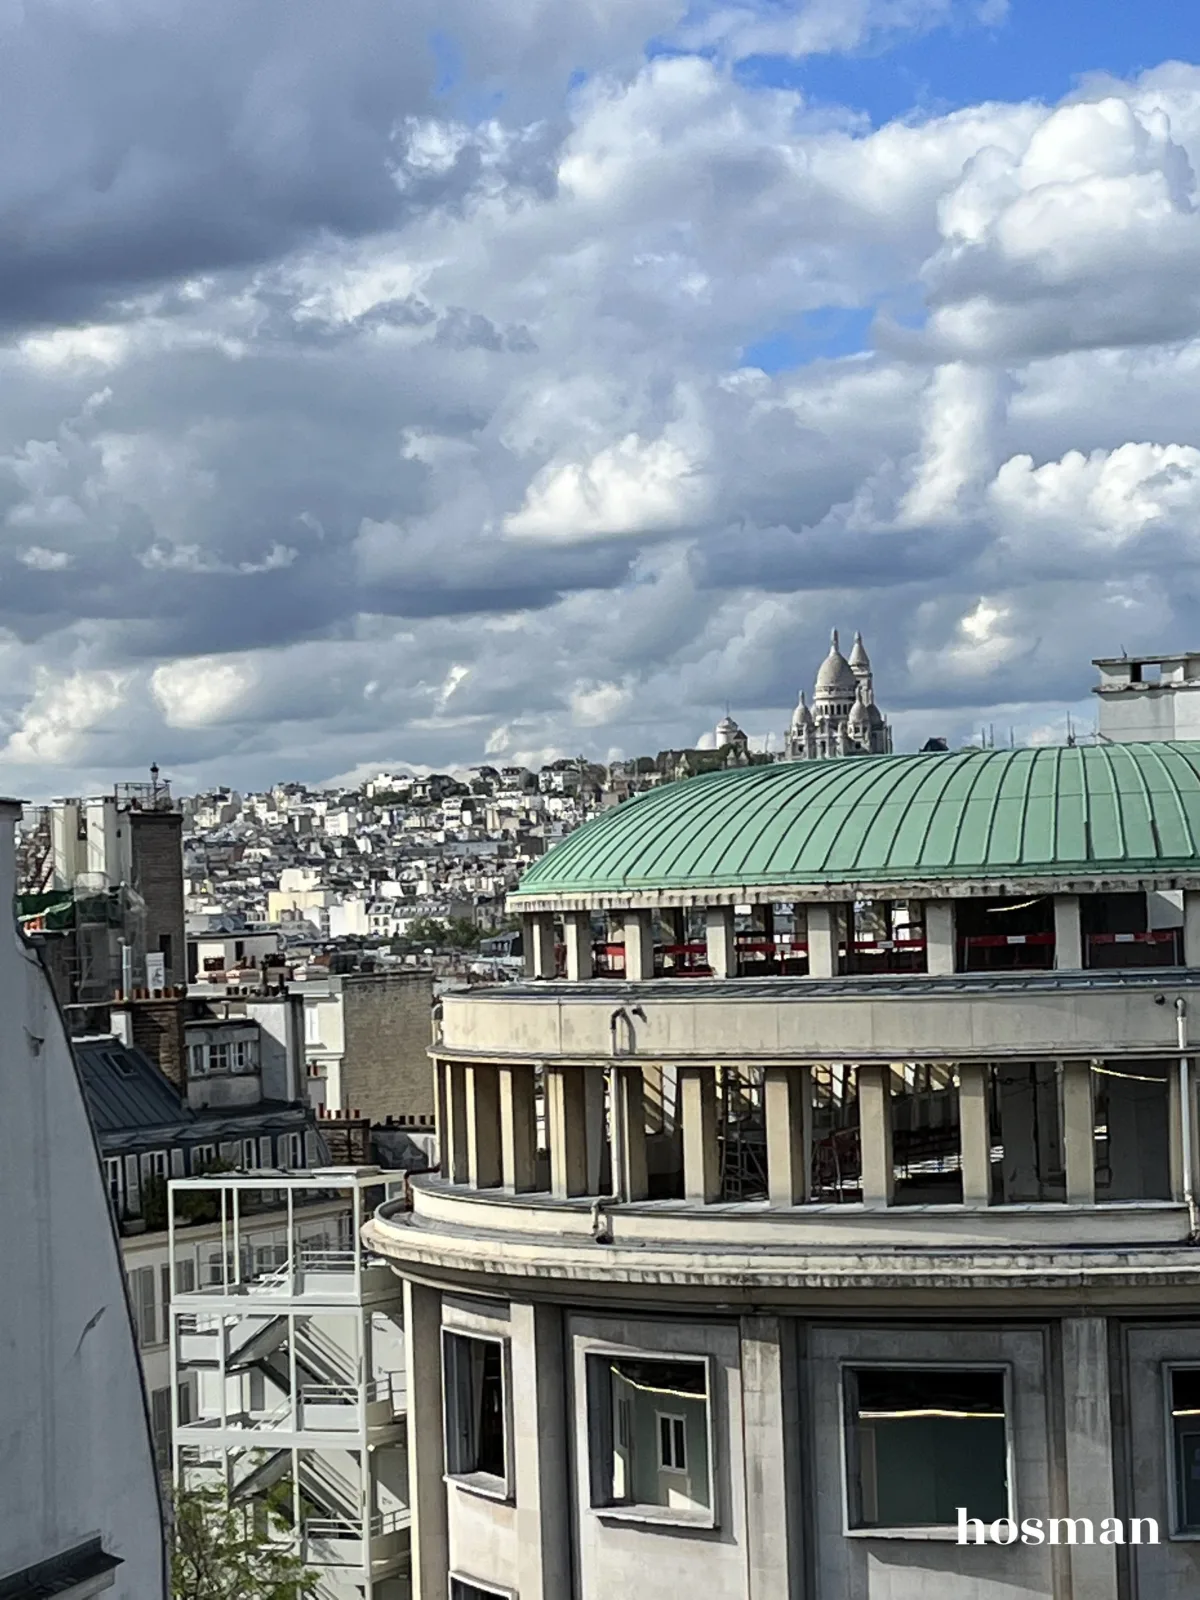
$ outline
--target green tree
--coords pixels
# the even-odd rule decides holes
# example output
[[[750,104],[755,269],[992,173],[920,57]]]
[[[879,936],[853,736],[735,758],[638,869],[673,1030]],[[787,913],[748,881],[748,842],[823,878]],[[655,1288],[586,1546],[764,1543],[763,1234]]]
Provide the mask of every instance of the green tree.
[[[318,1577],[283,1545],[273,1545],[263,1535],[263,1524],[250,1507],[229,1506],[219,1489],[184,1490],[176,1494],[173,1511],[171,1562],[172,1600],[308,1600],[316,1594]],[[278,1525],[283,1521],[267,1508],[267,1517]]]

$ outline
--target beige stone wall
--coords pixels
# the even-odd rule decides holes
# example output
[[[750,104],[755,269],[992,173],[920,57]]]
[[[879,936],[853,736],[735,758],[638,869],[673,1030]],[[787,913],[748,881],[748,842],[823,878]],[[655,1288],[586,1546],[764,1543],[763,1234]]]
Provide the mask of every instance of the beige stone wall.
[[[369,1117],[373,1123],[431,1114],[435,1111],[434,1071],[428,1052],[431,1040],[432,976],[425,972],[374,974],[350,974],[343,979],[345,1049],[342,1068],[342,1097],[345,1109]]]

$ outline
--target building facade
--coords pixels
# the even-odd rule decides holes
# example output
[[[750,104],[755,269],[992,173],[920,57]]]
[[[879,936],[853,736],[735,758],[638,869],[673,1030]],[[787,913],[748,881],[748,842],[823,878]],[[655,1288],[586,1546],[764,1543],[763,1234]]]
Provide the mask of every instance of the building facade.
[[[875,701],[872,668],[860,634],[856,632],[849,659],[841,654],[837,629],[832,631],[830,651],[818,670],[811,709],[803,691],[785,735],[783,759],[791,761],[835,758],[854,755],[891,753],[892,747],[891,730]]]
[[[1191,740],[1200,737],[1200,651],[1170,655],[1095,659],[1101,680],[1092,691],[1099,697],[1098,737],[1109,742],[1136,742],[1150,740]]]
[[[525,915],[526,982],[444,994],[437,1045],[442,1172],[412,1179],[412,1209],[383,1206],[364,1232],[404,1281],[409,1394],[413,1591],[418,1600],[597,1600],[637,1592],[768,1600],[1183,1600],[1200,1589],[1200,1342],[1195,1055],[1200,1049],[1200,745],[1134,745],[890,757],[741,769],[655,790],[582,827],[529,871],[511,904]],[[992,1528],[1041,1520],[1044,1542],[959,1544],[958,1508]],[[624,970],[611,974],[603,924],[621,926]],[[1142,1543],[1085,1542],[1110,1518]]]
[[[102,1170],[78,1071],[49,977],[35,950],[18,937],[9,920],[16,890],[14,829],[21,809],[13,801],[0,802],[0,903],[5,909],[0,948],[0,1010],[6,1023],[0,1038],[0,1183],[4,1196],[6,1288],[0,1318],[6,1377],[0,1401],[0,1438],[4,1448],[3,1505],[0,1514],[0,1595],[86,1597],[106,1593],[114,1600],[162,1600],[166,1587],[163,1518],[129,1303],[125,1294],[116,1229],[105,1199]]]

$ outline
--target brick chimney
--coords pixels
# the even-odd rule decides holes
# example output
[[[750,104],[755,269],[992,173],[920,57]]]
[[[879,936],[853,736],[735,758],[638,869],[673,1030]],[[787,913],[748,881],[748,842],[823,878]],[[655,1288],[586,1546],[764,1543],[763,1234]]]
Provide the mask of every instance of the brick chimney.
[[[129,998],[111,1008],[114,1031],[118,1031],[118,1017],[128,1018],[127,1030],[122,1029],[129,1041],[156,1063],[165,1077],[186,1097],[187,1083],[184,1022],[187,999],[184,995],[163,995],[150,998]]]

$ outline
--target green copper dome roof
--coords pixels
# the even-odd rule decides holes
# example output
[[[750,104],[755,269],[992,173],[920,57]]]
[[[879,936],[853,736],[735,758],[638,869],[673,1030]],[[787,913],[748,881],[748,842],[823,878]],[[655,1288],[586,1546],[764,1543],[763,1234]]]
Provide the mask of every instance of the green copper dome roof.
[[[1144,743],[873,757],[772,764],[715,773],[666,785],[593,818],[548,852],[522,879],[514,904],[638,892],[849,883],[881,885],[946,880],[1200,875],[1200,743]]]

